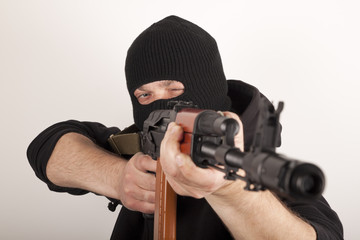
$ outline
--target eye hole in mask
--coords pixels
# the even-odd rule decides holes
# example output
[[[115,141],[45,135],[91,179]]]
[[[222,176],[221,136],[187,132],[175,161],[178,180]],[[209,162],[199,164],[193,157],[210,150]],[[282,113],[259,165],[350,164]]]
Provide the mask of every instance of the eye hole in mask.
[[[161,80],[157,81],[145,84],[138,88],[134,91],[134,95],[137,99],[140,104],[143,105],[147,105],[157,100],[164,99],[169,99],[177,97],[183,94],[185,90],[185,89],[184,85],[180,82],[175,80]]]

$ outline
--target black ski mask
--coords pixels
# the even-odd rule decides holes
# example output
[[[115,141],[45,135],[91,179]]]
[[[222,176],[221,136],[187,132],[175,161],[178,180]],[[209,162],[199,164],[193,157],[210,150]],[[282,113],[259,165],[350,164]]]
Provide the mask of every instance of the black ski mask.
[[[167,103],[171,100],[176,100],[191,101],[202,109],[208,109],[225,111],[230,109],[231,103],[227,93],[227,84],[222,65],[220,54],[215,39],[200,27],[188,21],[176,16],[170,16],[152,25],[140,34],[129,48],[126,60],[125,69],[128,90],[131,97],[133,108],[133,113],[135,124],[141,130],[144,122],[152,111],[159,109],[167,109]],[[155,101],[147,105],[141,105],[134,95],[134,91],[142,85],[159,80],[175,80],[180,82],[184,85],[185,89],[183,94],[175,98]]]

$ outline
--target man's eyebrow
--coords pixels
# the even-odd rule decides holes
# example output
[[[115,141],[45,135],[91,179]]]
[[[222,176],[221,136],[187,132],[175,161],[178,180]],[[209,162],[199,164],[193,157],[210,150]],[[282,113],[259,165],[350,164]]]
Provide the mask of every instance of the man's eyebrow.
[[[167,87],[173,84],[180,83],[179,81],[173,80],[164,80],[161,85]]]
[[[143,86],[143,85],[139,87],[134,91],[138,90],[143,91],[145,91],[144,87]]]

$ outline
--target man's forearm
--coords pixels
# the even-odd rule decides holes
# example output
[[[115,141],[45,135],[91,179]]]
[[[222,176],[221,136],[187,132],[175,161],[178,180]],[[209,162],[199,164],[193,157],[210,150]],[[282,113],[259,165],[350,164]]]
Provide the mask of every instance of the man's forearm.
[[[57,143],[51,156],[48,162],[46,170],[47,176],[51,182],[58,186],[85,189],[86,190],[110,197],[119,199],[118,193],[116,189],[119,183],[119,177],[127,161],[99,147],[86,137],[80,134],[74,133],[68,133],[61,137]]]
[[[246,192],[242,189],[244,185],[240,180],[226,186],[218,192],[208,196],[206,198],[209,203],[233,235],[235,239],[316,239],[316,233],[312,226],[301,219],[284,206],[270,191],[258,192]]]

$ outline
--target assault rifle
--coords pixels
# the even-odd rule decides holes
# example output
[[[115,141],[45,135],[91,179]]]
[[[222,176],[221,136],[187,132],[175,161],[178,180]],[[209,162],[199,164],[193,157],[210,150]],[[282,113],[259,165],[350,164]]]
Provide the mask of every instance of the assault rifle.
[[[249,151],[241,152],[235,145],[234,138],[240,129],[238,122],[234,119],[223,116],[219,113],[212,110],[204,110],[198,108],[190,102],[177,101],[170,103],[170,110],[154,110],[144,122],[143,130],[140,135],[141,146],[142,152],[149,155],[154,159],[159,159],[161,142],[167,129],[168,124],[174,121],[182,127],[184,132],[183,139],[180,145],[181,151],[189,155],[197,166],[204,168],[211,167],[223,172],[226,179],[233,180],[240,179],[246,182],[245,190],[254,191],[269,189],[280,197],[295,200],[314,200],[320,197],[324,189],[325,183],[325,177],[320,168],[313,164],[288,158],[283,155],[277,154],[275,150],[280,137],[280,126],[279,119],[284,103],[280,102],[276,111],[269,102],[264,99],[260,102],[260,112],[252,145]],[[162,172],[161,165],[157,163],[156,178],[156,192],[154,222],[154,239],[176,239],[176,194],[166,180],[166,175]],[[238,169],[243,169],[246,175],[237,175]]]
[[[321,196],[325,185],[325,177],[320,168],[310,163],[292,159],[276,153],[276,146],[279,140],[280,132],[280,126],[279,119],[284,103],[280,101],[276,111],[268,101],[264,100],[260,103],[261,109],[252,146],[248,152],[242,152],[234,146],[234,138],[240,129],[236,120],[223,116],[216,111],[199,109],[190,102],[170,102],[172,109],[153,111],[145,122],[141,138],[142,151],[155,159],[160,156],[160,145],[169,123],[174,121],[184,128],[184,138],[181,144],[181,151],[189,155],[198,167],[212,167],[224,172],[226,179],[233,180],[238,178],[245,181],[247,190],[256,191],[268,189],[285,198],[296,200],[314,200]],[[245,170],[245,176],[240,176],[236,174],[239,168]]]

